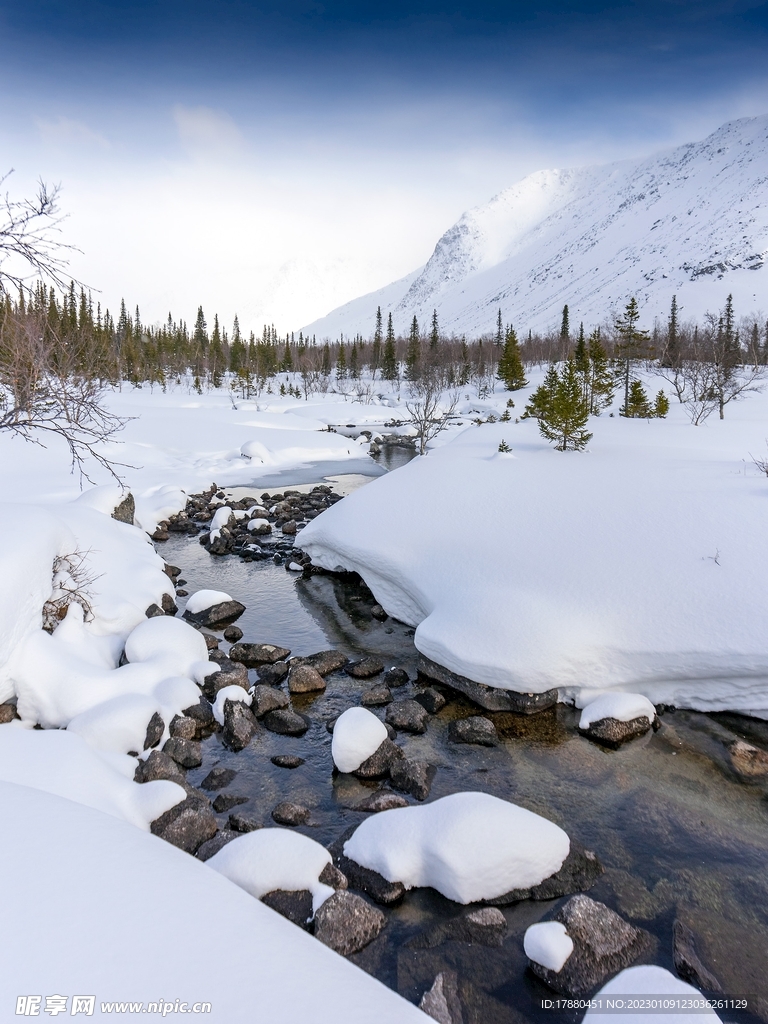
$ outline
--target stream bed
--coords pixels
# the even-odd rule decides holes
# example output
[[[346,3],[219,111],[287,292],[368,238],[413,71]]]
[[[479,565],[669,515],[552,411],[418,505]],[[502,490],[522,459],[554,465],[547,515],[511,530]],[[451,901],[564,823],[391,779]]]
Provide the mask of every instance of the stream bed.
[[[425,735],[398,732],[397,740],[408,756],[427,759],[438,768],[429,799],[464,790],[479,790],[510,800],[552,820],[596,854],[606,869],[589,893],[653,936],[656,947],[646,959],[673,971],[672,946],[673,922],[680,917],[694,932],[699,954],[730,997],[756,997],[756,1014],[722,1014],[724,1020],[768,1021],[768,785],[765,780],[745,780],[734,771],[726,744],[739,737],[768,750],[768,723],[737,716],[666,710],[659,730],[611,751],[579,735],[577,710],[563,705],[531,716],[481,711],[494,722],[501,739],[495,748],[452,743],[447,736],[450,721],[480,712],[465,699],[431,682],[449,701],[431,718]],[[193,538],[175,535],[157,547],[164,560],[181,567],[187,592],[205,588],[227,591],[248,609],[237,622],[245,641],[277,644],[300,656],[335,647],[352,659],[371,654],[407,671],[411,682],[392,691],[395,700],[411,697],[427,684],[417,680],[413,628],[392,619],[378,621],[371,613],[375,600],[363,583],[352,577],[298,574],[270,561],[245,562],[234,556],[213,557]],[[417,890],[386,911],[387,926],[375,941],[349,959],[412,1002],[417,1002],[441,969],[457,970],[469,1024],[554,1020],[540,1004],[554,993],[527,970],[521,939],[527,926],[548,916],[561,901],[520,903],[502,910],[508,922],[508,936],[498,948],[450,940],[427,949],[410,946],[413,939],[464,910],[431,890]],[[236,769],[237,775],[224,792],[245,799],[236,809],[256,816],[263,826],[274,826],[270,811],[282,800],[311,808],[310,822],[297,829],[326,846],[366,816],[354,807],[387,782],[366,782],[334,772],[328,723],[360,698],[378,679],[356,680],[339,671],[329,676],[323,694],[292,697],[293,706],[312,720],[309,730],[300,738],[273,734],[262,727],[250,745],[238,754],[224,748],[217,733],[203,741],[204,765],[189,772],[189,781],[197,787],[214,765]],[[343,475],[327,480],[341,495],[367,481],[367,476]],[[277,767],[269,759],[277,754],[298,754],[305,763],[294,770]],[[226,494],[258,496],[266,488],[261,484]],[[577,1021],[584,1014],[559,1012],[556,1020]],[[212,630],[222,651],[230,649],[219,631]],[[313,481],[301,480],[297,489],[309,490]],[[226,935],[226,922],[216,921],[215,928]],[[229,812],[221,813],[220,828],[226,827]],[[385,707],[369,709],[384,719]],[[295,484],[282,478],[281,489]]]

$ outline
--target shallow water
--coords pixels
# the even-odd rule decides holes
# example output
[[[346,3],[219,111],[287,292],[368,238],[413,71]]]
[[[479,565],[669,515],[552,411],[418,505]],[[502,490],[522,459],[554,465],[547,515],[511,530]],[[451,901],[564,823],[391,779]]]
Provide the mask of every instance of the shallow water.
[[[533,717],[489,713],[503,739],[497,748],[455,745],[446,738],[450,720],[478,712],[465,699],[452,698],[421,737],[398,733],[398,741],[410,756],[425,757],[438,766],[431,799],[467,788],[494,793],[548,817],[596,853],[607,870],[589,893],[653,935],[657,946],[648,960],[672,970],[672,924],[679,915],[694,929],[700,955],[731,996],[760,996],[760,1017],[768,1022],[768,782],[743,782],[732,769],[725,745],[737,735],[768,748],[767,724],[726,715],[712,716],[683,711],[665,713],[660,730],[611,752],[577,734],[578,712],[562,705]],[[243,563],[235,557],[213,558],[196,541],[176,536],[158,548],[166,560],[180,566],[190,592],[205,587],[225,590],[248,606],[238,623],[247,641],[276,643],[302,655],[333,646],[352,656],[376,654],[416,675],[412,628],[390,619],[382,623],[371,617],[372,597],[364,586],[329,576],[300,577],[268,562]],[[527,926],[547,915],[559,902],[524,902],[504,910],[510,932],[500,949],[449,941],[429,950],[408,949],[408,940],[462,909],[430,890],[409,893],[399,906],[385,910],[389,923],[379,938],[352,960],[409,999],[417,1002],[438,971],[448,966],[458,971],[470,1009],[469,1024],[554,1020],[538,1003],[552,992],[526,971],[521,938]],[[238,775],[225,792],[248,797],[242,808],[271,826],[271,809],[283,799],[311,807],[311,823],[299,830],[327,845],[365,816],[353,807],[384,783],[365,783],[333,772],[327,721],[355,703],[376,680],[361,681],[336,673],[322,696],[294,698],[294,707],[311,717],[312,726],[303,738],[281,737],[262,729],[247,750],[236,754],[224,749],[216,734],[204,742],[204,766],[188,774],[196,786],[216,763],[237,769]],[[278,769],[269,760],[276,753],[299,754],[307,763],[295,770]],[[422,687],[412,682],[392,692],[396,700],[411,696]],[[348,478],[334,485],[347,491],[362,482]],[[724,1020],[758,1019],[725,1013]],[[577,1020],[581,1015],[557,1014],[557,1019]]]

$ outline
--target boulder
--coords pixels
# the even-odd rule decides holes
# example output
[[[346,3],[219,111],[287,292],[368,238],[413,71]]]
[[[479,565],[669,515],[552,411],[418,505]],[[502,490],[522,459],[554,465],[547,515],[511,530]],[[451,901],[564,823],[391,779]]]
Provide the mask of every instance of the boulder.
[[[343,850],[344,845],[355,830],[353,826],[331,845],[331,852],[334,857],[334,863],[347,878],[350,887],[365,892],[377,902],[383,905],[388,905],[400,901],[406,892],[405,886],[400,882],[390,882],[376,871],[362,866],[344,855]]]
[[[217,725],[215,720],[210,702],[206,698],[201,696],[200,700],[195,704],[183,710],[183,715],[188,718],[192,719],[197,723],[199,732],[201,733],[206,730],[214,729]]]
[[[318,671],[322,676],[326,676],[343,668],[347,664],[348,660],[346,656],[340,652],[335,650],[327,650],[309,656],[291,659],[290,666],[292,668],[299,665],[308,665]]]
[[[111,517],[116,520],[134,526],[135,504],[135,500],[130,490],[126,495],[111,513]]]
[[[193,855],[203,843],[213,837],[218,829],[216,818],[207,800],[202,795],[192,792],[184,800],[153,821],[150,826],[151,832],[170,843]]]
[[[245,796],[238,796],[234,794],[224,793],[219,793],[213,801],[212,805],[213,809],[216,813],[225,813],[229,811],[234,807],[247,802],[249,798]]]
[[[305,759],[295,755],[280,754],[282,755],[276,755],[271,758],[271,761],[275,766],[288,769],[294,769],[299,767],[305,763]]]
[[[143,748],[145,750],[157,747],[161,740],[165,729],[165,724],[159,712],[155,712],[148,723]]]
[[[308,823],[310,815],[309,809],[301,805],[290,802],[281,802],[272,809],[271,816],[277,824],[294,827]]]
[[[409,682],[409,678],[408,674],[404,669],[397,667],[392,667],[386,672],[382,681],[383,685],[393,688],[405,685]]]
[[[339,890],[325,901],[315,915],[315,938],[341,955],[348,956],[360,951],[380,934],[386,923],[385,915],[359,896],[346,890]]]
[[[186,610],[183,615],[184,619],[195,625],[211,628],[220,625],[229,624],[241,616],[245,610],[245,606],[237,600],[228,600],[213,605],[196,613],[192,613]]]
[[[360,700],[361,706],[384,706],[392,702],[393,698],[390,689],[386,686],[382,684],[373,687],[362,694]]]
[[[557,872],[534,887],[515,890],[485,902],[490,905],[504,906],[527,899],[540,900],[548,900],[585,891],[591,887],[604,870],[596,855],[591,851],[587,850],[576,841],[571,839],[569,853],[561,867]]]
[[[241,639],[243,635],[243,630],[233,624],[225,628],[223,632],[224,640],[231,643],[235,643]]]
[[[167,615],[174,616],[178,613],[178,608],[172,596],[168,594],[162,594],[161,605],[163,613]]]
[[[199,767],[202,763],[202,750],[199,742],[178,737],[170,737],[166,742],[162,751],[171,758],[179,765],[186,769]]]
[[[393,762],[402,759],[404,755],[400,747],[387,738],[380,745],[374,753],[359,765],[352,774],[363,779],[377,779],[386,777],[390,773]]]
[[[287,536],[294,536],[297,531],[297,524],[295,520],[289,520],[282,525],[282,533]]]
[[[234,701],[227,699],[224,703],[224,725],[222,733],[222,740],[224,744],[234,751],[239,751],[245,748],[251,741],[258,730],[257,720],[247,705],[241,701]]]
[[[200,845],[195,854],[199,860],[206,861],[231,841],[241,834],[230,829],[222,829],[216,833],[213,837]]]
[[[557,688],[539,693],[524,693],[502,689],[475,682],[444,667],[420,654],[418,661],[418,669],[419,673],[465,695],[479,706],[492,711],[508,711],[524,714],[533,714],[551,707],[557,703],[558,693]]]
[[[702,963],[696,951],[695,937],[691,929],[681,919],[675,919],[673,927],[673,958],[675,969],[679,977],[706,993],[723,994],[723,988],[719,981]]]
[[[445,697],[436,689],[429,687],[415,695],[414,698],[417,702],[421,703],[430,714],[436,714],[445,706],[447,702]]]
[[[187,787],[185,772],[181,768],[165,751],[157,750],[152,750],[145,760],[140,760],[134,773],[134,781],[141,783],[158,780],[172,781]]]
[[[15,704],[9,703],[0,704],[0,724],[6,724],[14,720],[19,718]]]
[[[392,759],[390,766],[390,782],[394,788],[414,796],[417,800],[422,801],[428,797],[434,777],[436,773],[436,768],[425,760],[404,758]]]
[[[452,970],[446,970],[439,973],[428,991],[424,993],[419,1003],[419,1008],[423,1013],[442,1024],[464,1024],[464,1017],[459,996],[458,979],[456,972]]]
[[[274,664],[261,666],[257,671],[257,676],[259,681],[267,685],[274,686],[279,685],[285,678],[288,674],[288,664],[282,660]]]
[[[447,921],[439,923],[432,928],[410,940],[406,945],[411,949],[425,949],[432,948],[450,940],[477,944],[492,947],[498,947],[502,945],[508,930],[507,922],[501,911],[494,907],[481,907],[461,914]]]
[[[364,800],[355,806],[353,810],[374,813],[397,808],[409,806],[408,802],[402,795],[385,790],[380,790]]]
[[[238,685],[248,690],[250,686],[247,670],[244,665],[236,663],[225,657],[218,661],[219,670],[204,677],[203,692],[208,701],[214,701],[219,690],[230,685]]]
[[[307,665],[291,667],[288,679],[288,683],[289,691],[294,694],[306,693],[322,691],[326,689],[326,683],[324,677],[315,669]]]
[[[376,603],[370,609],[370,613],[373,618],[379,621],[386,621],[388,617],[387,613],[384,609],[380,604]]]
[[[476,745],[489,746],[495,746],[499,740],[494,723],[489,719],[482,716],[473,716],[466,718],[452,721],[449,726],[448,737],[453,742]]]
[[[299,714],[290,708],[282,708],[267,713],[262,720],[264,725],[269,731],[283,735],[301,736],[309,729],[311,722],[307,716]]]
[[[579,730],[582,735],[594,741],[611,748],[616,749],[626,742],[648,732],[654,724],[647,716],[640,716],[627,721],[623,721],[613,718],[604,718],[591,723],[588,728]]]
[[[607,979],[629,966],[652,948],[652,940],[648,933],[631,925],[608,907],[583,895],[575,895],[557,911],[553,919],[562,923],[573,943],[573,951],[558,973],[529,960],[530,970],[557,992],[570,997],[588,996]]]
[[[733,766],[739,774],[748,777],[756,777],[768,775],[768,753],[756,747],[741,740],[730,743],[729,750]]]
[[[384,668],[384,663],[378,658],[370,656],[355,662],[347,664],[345,668],[346,673],[356,679],[368,679],[383,672]]]
[[[236,811],[229,815],[229,827],[239,834],[246,833],[257,830],[263,827],[261,821],[253,811]]]
[[[229,656],[232,661],[240,662],[248,667],[254,667],[283,661],[290,656],[290,650],[269,644],[238,642],[230,648]]]
[[[200,784],[203,789],[210,791],[216,791],[224,788],[230,784],[238,773],[233,769],[220,766],[215,766],[207,775]]]
[[[176,737],[187,740],[195,740],[199,739],[200,731],[199,724],[195,719],[184,716],[175,715],[170,723],[169,730],[171,737]]]
[[[386,721],[396,729],[419,734],[426,732],[427,724],[429,715],[425,708],[419,703],[414,700],[409,699],[395,702],[389,705],[386,712]]]
[[[290,891],[284,890],[275,890],[261,897],[262,902],[298,926],[307,929],[311,920],[313,903],[311,891],[307,890]]]
[[[258,684],[254,689],[252,694],[251,711],[258,719],[273,710],[289,706],[289,699],[287,694],[268,685],[262,684]]]
[[[318,881],[322,884],[327,885],[337,890],[346,890],[348,887],[348,881],[346,877],[333,863],[329,862],[325,866],[318,877]]]
[[[164,610],[160,606],[155,603],[151,603],[145,611],[145,617],[148,618],[156,617],[165,615]]]

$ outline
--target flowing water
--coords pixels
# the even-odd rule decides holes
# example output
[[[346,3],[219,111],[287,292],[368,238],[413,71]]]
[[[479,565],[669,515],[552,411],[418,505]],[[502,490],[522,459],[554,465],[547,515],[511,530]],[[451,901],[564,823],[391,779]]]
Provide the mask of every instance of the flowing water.
[[[478,712],[465,699],[452,696],[444,709],[431,718],[426,735],[397,734],[407,755],[427,759],[438,767],[430,799],[461,790],[480,790],[511,800],[549,818],[597,854],[606,870],[589,894],[652,934],[656,946],[648,960],[672,970],[672,927],[678,916],[695,932],[699,954],[730,996],[759,996],[758,1016],[723,1013],[724,1020],[768,1020],[768,782],[741,780],[731,765],[726,743],[739,736],[768,749],[768,724],[734,716],[713,716],[684,711],[665,712],[660,730],[612,752],[577,734],[578,711],[562,705],[534,716],[481,712],[494,720],[502,741],[494,748],[458,745],[447,740],[451,720]],[[374,598],[361,583],[325,575],[302,577],[270,562],[245,563],[234,557],[214,558],[193,540],[176,536],[158,548],[165,559],[181,567],[188,592],[204,588],[225,590],[248,606],[238,623],[246,641],[276,643],[301,656],[334,646],[351,657],[374,654],[407,670],[412,681],[392,693],[397,701],[418,692],[412,628],[391,619],[379,623],[371,614]],[[463,910],[431,890],[409,892],[399,905],[385,910],[388,924],[377,940],[350,959],[415,1003],[440,971],[448,966],[458,971],[470,1024],[554,1020],[539,1004],[553,993],[527,971],[521,940],[526,927],[548,915],[561,901],[520,903],[504,910],[509,934],[499,949],[451,940],[429,949],[412,949],[408,941]],[[322,695],[293,698],[294,707],[311,717],[312,725],[303,738],[281,737],[262,729],[249,747],[237,754],[225,749],[216,734],[204,742],[204,765],[189,775],[196,786],[217,763],[238,770],[226,792],[247,798],[241,808],[271,826],[271,808],[286,799],[312,808],[310,823],[298,829],[326,846],[366,816],[353,807],[385,783],[367,783],[334,772],[326,722],[354,704],[376,680],[360,681],[336,672]],[[277,753],[299,754],[306,762],[296,770],[278,769],[269,759]],[[329,480],[341,494],[373,477],[343,474]],[[303,491],[320,479],[316,473],[279,481],[282,490],[298,479]],[[263,480],[256,488],[239,488],[235,496],[264,491]],[[557,1020],[577,1021],[582,1014],[559,1014]]]

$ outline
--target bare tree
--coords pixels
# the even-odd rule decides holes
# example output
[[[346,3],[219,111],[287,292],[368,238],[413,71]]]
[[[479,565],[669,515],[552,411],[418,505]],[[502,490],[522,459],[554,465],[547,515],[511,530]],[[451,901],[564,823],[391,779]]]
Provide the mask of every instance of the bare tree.
[[[428,442],[445,429],[458,404],[459,393],[456,389],[446,392],[441,375],[432,367],[428,367],[420,376],[418,380],[412,381],[409,385],[410,400],[406,400],[405,404],[417,433],[420,456],[425,454]]]

